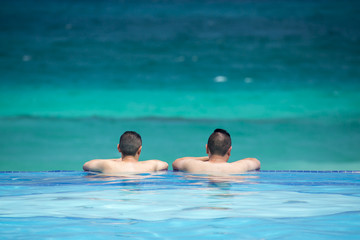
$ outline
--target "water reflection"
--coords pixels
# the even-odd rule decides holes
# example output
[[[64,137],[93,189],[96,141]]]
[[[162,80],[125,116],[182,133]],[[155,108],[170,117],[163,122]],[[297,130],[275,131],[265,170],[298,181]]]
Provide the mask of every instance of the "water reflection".
[[[258,184],[258,182],[253,180],[260,178],[257,176],[246,174],[239,175],[223,174],[211,174],[213,173],[205,174],[194,174],[184,173],[183,178],[187,179],[188,180],[196,180],[190,184],[193,185],[198,185],[205,186],[205,188],[217,188],[223,190],[230,190],[233,184]]]
[[[84,177],[89,180],[88,184],[93,185],[113,185],[127,187],[123,189],[128,191],[130,186],[133,190],[141,190],[140,186],[152,186],[157,189],[164,185],[169,179],[172,175],[176,181],[171,184],[179,185],[198,186],[197,188],[203,190],[216,188],[223,190],[230,190],[234,184],[259,184],[256,180],[260,177],[255,175],[245,174],[232,175],[230,174],[198,174],[179,172],[170,173],[165,171],[164,172],[148,173],[125,173],[109,174],[89,173]]]
[[[164,178],[165,172],[157,172],[155,173],[113,173],[109,174],[97,173],[89,173],[84,177],[89,180],[88,184],[93,185],[112,185],[124,187],[122,190],[127,191],[132,190],[137,191],[141,190],[140,186],[148,185],[155,181],[159,181],[158,179]],[[152,181],[147,181],[150,180]]]
[[[242,183],[253,184],[257,184],[257,182],[252,180],[260,178],[258,177],[260,176],[248,175],[246,174],[240,175],[220,174],[187,174],[183,177],[190,179],[197,179],[206,180],[210,183],[215,183],[213,184],[220,183]]]

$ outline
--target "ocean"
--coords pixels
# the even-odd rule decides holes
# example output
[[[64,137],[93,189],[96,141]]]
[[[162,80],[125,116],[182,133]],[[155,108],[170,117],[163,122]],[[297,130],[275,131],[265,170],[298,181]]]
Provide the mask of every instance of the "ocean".
[[[250,156],[261,160],[263,170],[360,170],[360,30],[359,1],[305,1],[295,0],[213,1],[209,0],[193,1],[174,0],[170,1],[44,1],[2,1],[0,14],[0,171],[81,170],[83,162],[96,158],[108,158],[121,157],[115,149],[120,136],[125,130],[136,130],[144,138],[141,159],[161,159],[171,164],[177,157],[205,155],[205,145],[210,134],[216,128],[224,128],[230,132],[234,144],[230,162]]]

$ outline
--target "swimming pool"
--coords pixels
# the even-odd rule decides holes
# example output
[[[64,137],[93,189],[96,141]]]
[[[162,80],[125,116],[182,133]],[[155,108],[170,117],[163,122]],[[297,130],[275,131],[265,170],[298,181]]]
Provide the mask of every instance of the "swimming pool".
[[[360,173],[353,171],[328,171],[262,171],[233,176],[217,176],[197,175],[178,172],[170,172],[159,174],[143,174],[128,176],[103,176],[74,171],[56,171],[52,172],[0,172],[0,234],[2,239],[129,239],[186,239],[190,238],[201,239],[357,239],[360,235]]]

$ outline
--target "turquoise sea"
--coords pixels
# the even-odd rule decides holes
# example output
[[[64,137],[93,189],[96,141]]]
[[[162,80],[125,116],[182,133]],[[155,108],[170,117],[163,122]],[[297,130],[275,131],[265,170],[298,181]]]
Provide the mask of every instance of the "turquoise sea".
[[[84,162],[91,159],[117,157],[116,146],[120,135],[127,130],[136,130],[143,136],[143,150],[141,159],[160,159],[170,163],[178,157],[205,155],[205,145],[208,137],[215,128],[226,128],[233,138],[232,161],[247,157],[255,157],[261,160],[263,170],[360,170],[360,28],[359,1],[307,1],[295,0],[213,1],[209,0],[189,1],[180,0],[158,1],[70,1],[20,0],[16,1],[2,1],[0,11],[0,171],[81,170]]]

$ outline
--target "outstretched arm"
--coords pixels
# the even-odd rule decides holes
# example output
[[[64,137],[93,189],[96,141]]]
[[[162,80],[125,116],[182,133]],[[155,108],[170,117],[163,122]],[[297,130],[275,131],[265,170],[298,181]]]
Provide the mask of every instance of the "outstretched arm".
[[[244,168],[245,171],[259,170],[261,166],[261,164],[259,160],[255,158],[247,158],[234,162],[234,164],[238,164],[244,166],[245,170]]]
[[[83,170],[85,171],[102,172],[103,172],[108,164],[109,161],[114,161],[111,159],[97,159],[86,162],[83,166]]]
[[[168,163],[167,163],[163,161],[158,160],[157,164],[156,171],[168,170]]]
[[[174,161],[172,165],[174,171],[175,170],[183,170],[184,168],[184,162],[188,160],[203,161],[208,161],[209,159],[208,155],[203,157],[187,157],[179,158]]]

